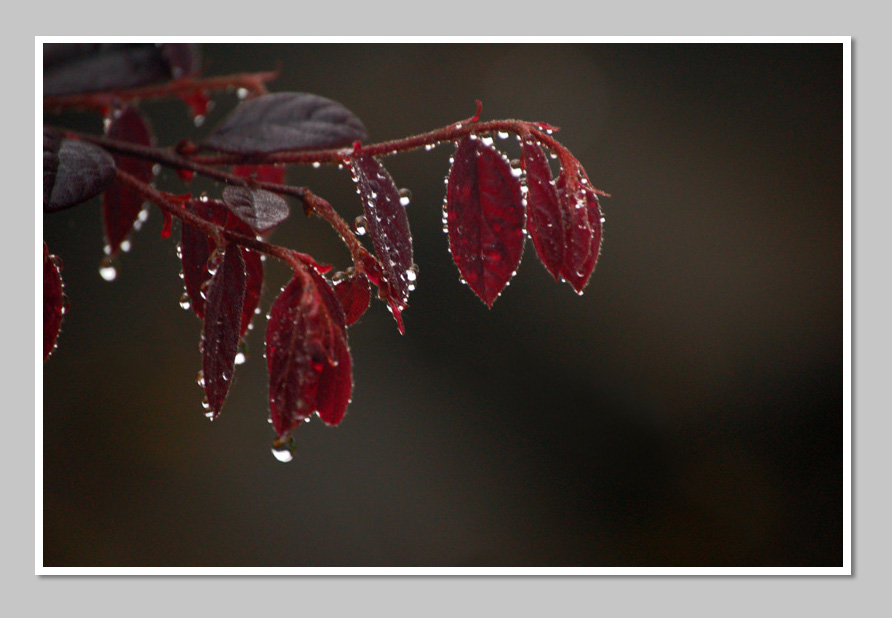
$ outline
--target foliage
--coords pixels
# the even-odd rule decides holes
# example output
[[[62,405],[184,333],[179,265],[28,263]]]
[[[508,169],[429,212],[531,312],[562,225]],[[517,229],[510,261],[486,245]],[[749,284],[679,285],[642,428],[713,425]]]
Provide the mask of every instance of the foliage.
[[[516,120],[480,121],[481,103],[474,117],[419,135],[364,146],[367,131],[359,118],[339,103],[313,94],[293,92],[267,93],[266,85],[276,74],[262,73],[203,78],[197,75],[198,49],[190,45],[59,45],[44,47],[44,110],[77,109],[98,112],[105,118],[103,135],[86,134],[48,126],[44,128],[44,212],[48,214],[76,206],[102,193],[106,257],[102,276],[114,277],[113,258],[127,246],[129,234],[142,220],[146,201],[160,209],[165,220],[161,237],[170,237],[174,217],[182,222],[179,250],[185,289],[182,301],[204,322],[200,343],[206,412],[212,420],[221,413],[240,356],[239,347],[257,313],[264,277],[263,255],[288,264],[294,273],[269,310],[265,341],[271,419],[277,435],[273,451],[283,460],[290,459],[293,431],[314,414],[330,426],[342,422],[352,395],[352,365],[347,328],[359,320],[370,304],[372,284],[404,333],[401,313],[407,309],[417,276],[408,213],[409,190],[399,188],[382,163],[384,157],[445,143],[455,143],[443,209],[443,223],[461,280],[490,308],[518,270],[527,234],[542,262],[557,281],[566,281],[581,295],[600,254],[603,221],[598,196],[580,162],[552,136],[557,129],[540,122]],[[139,102],[164,97],[180,98],[199,122],[216,93],[236,89],[242,101],[201,144],[184,139],[168,149],[156,146],[150,123]],[[289,219],[288,198],[299,200],[306,214],[318,216],[329,223],[350,251],[352,266],[334,274],[310,256],[269,242],[271,232]],[[287,165],[334,165],[350,171],[364,211],[351,228],[328,202],[307,188],[284,183]],[[44,361],[54,350],[67,304],[61,277],[61,262],[44,243]],[[171,194],[155,186],[155,170],[158,165],[174,169],[185,182],[200,174],[226,184],[218,197]],[[521,159],[511,162],[494,144],[514,134],[521,144]],[[358,239],[368,233],[372,251]],[[548,155],[560,165],[554,176]]]

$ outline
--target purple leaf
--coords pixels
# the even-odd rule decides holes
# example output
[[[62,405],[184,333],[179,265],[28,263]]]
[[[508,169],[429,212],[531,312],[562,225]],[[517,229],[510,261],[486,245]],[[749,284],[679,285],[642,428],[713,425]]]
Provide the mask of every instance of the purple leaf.
[[[527,137],[522,144],[521,158],[527,181],[527,229],[537,253],[544,265],[556,280],[560,279],[564,256],[565,235],[564,230],[564,217],[562,208],[547,159],[539,143]]]
[[[378,160],[373,157],[355,154],[350,160],[350,167],[362,201],[365,221],[385,277],[401,310],[407,306],[409,293],[414,286],[413,282],[415,277],[412,240],[406,211],[401,203],[399,191],[388,172]]]
[[[144,199],[137,191],[116,181],[106,190],[103,209],[104,232],[111,255],[118,253],[121,243],[128,237],[141,210]],[[147,120],[138,109],[131,105],[112,113],[106,132],[109,138],[150,147],[155,141]],[[153,162],[115,153],[113,156],[116,166],[145,183],[150,183],[153,178]]]
[[[218,416],[226,397],[233,376],[234,366],[240,338],[240,327],[246,288],[245,262],[237,245],[231,244],[226,247],[219,267],[211,280],[208,291],[204,327],[202,336],[203,346],[203,375],[209,408],[213,420]]]
[[[45,96],[75,94],[137,87],[182,76],[197,69],[199,64],[198,47],[192,44],[168,44],[156,45],[151,43],[137,44],[49,44],[44,44],[43,87]]]
[[[55,348],[63,317],[65,304],[63,290],[63,286],[58,259],[49,253],[48,246],[44,242],[43,262],[43,359],[47,360]]]
[[[358,321],[369,307],[371,294],[368,278],[363,274],[358,274],[341,280],[334,284],[334,290],[343,308],[345,315],[345,323],[348,327]]]
[[[274,193],[259,189],[253,189],[229,185],[223,191],[223,202],[237,217],[255,231],[261,233],[267,232],[285,220],[290,215],[288,206],[284,198]]]
[[[475,293],[490,307],[516,272],[522,256],[524,240],[523,230],[525,219],[520,182],[512,173],[510,165],[498,151],[471,135],[459,141],[447,182],[446,216],[450,250],[461,275]]]
[[[339,317],[331,312],[337,300],[327,283],[317,274],[297,269],[290,283],[285,287],[271,307],[266,336],[266,350],[268,370],[270,378],[270,409],[272,422],[281,442],[315,410],[325,414],[325,422],[335,424],[343,418],[352,388],[351,369],[342,312]]]
[[[181,250],[181,258],[185,288],[193,311],[199,319],[204,319],[206,301],[202,294],[203,285],[210,277],[207,264],[216,246],[203,232],[185,223],[182,227]],[[240,331],[240,337],[245,336],[259,302],[264,276],[263,264],[260,254],[250,249],[241,246],[240,250],[245,263],[246,277],[246,289]],[[254,233],[245,224],[230,214],[222,203],[217,201],[191,201],[186,204],[187,210],[213,224],[249,236]]]
[[[115,177],[115,162],[111,155],[101,148],[89,143],[73,140],[61,139],[54,133],[44,130],[43,166],[44,170],[44,212],[53,212],[72,207],[96,196],[111,185]]]
[[[256,155],[288,150],[299,150],[342,147],[366,139],[366,129],[358,118],[339,103],[313,94],[301,93],[275,93],[261,96],[241,102],[218,129],[211,134],[204,143],[205,147],[222,152],[243,155]]]
[[[566,172],[562,170],[555,184],[564,214],[565,230],[565,251],[561,274],[580,295],[583,291],[594,269],[600,252],[602,226],[601,221],[601,214],[596,194],[591,188],[581,183],[579,176],[575,175],[568,181]]]

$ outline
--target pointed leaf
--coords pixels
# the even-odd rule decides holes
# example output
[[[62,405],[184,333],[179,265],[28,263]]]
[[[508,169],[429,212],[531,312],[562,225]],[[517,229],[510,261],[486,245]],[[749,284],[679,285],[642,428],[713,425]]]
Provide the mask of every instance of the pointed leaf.
[[[317,273],[306,270],[296,270],[292,279],[273,304],[267,328],[266,343],[267,362],[270,379],[270,408],[272,421],[279,438],[283,439],[314,411],[318,411],[327,424],[336,424],[343,418],[352,388],[351,366],[342,314],[332,314],[339,311],[338,301],[330,287]]]
[[[362,155],[355,155],[349,160],[354,181],[361,197],[366,225],[384,274],[394,295],[394,299],[401,309],[405,309],[414,278],[413,248],[409,223],[405,208],[401,203],[399,190],[385,168],[376,158]]]
[[[345,315],[345,322],[347,326],[351,325],[358,321],[369,307],[371,294],[368,278],[364,274],[360,274],[337,281],[334,286],[334,290],[343,308]]]
[[[182,227],[181,250],[181,258],[185,288],[190,300],[191,308],[199,319],[204,319],[206,302],[202,294],[202,287],[210,277],[207,265],[215,246],[212,240],[199,230],[185,223]],[[244,337],[258,307],[264,276],[263,264],[260,254],[243,246],[240,250],[245,263],[246,277],[246,290],[239,336]],[[218,226],[249,236],[254,234],[248,226],[230,214],[222,202],[211,200],[204,202],[192,200],[185,205],[187,210]]]
[[[218,416],[227,395],[233,374],[240,336],[240,327],[246,287],[245,263],[238,246],[231,244],[225,248],[219,268],[212,278],[208,289],[204,327],[202,336],[203,346],[203,374],[209,407],[213,419]]]
[[[268,191],[229,185],[223,190],[223,201],[230,211],[256,232],[265,233],[284,221],[289,215],[289,208],[284,198]]]
[[[342,147],[366,139],[366,129],[360,120],[351,112],[339,103],[314,94],[285,92],[265,95],[241,102],[218,129],[211,134],[204,143],[205,147],[222,152],[245,155],[256,155],[288,150],[299,150]]]
[[[103,206],[103,216],[105,237],[112,256],[119,252],[121,244],[129,235],[141,211],[144,199],[137,191],[116,181],[106,191]],[[153,145],[154,139],[148,121],[136,107],[129,106],[112,112],[110,121],[107,126],[106,134],[111,138],[146,146]],[[113,157],[117,167],[146,183],[150,183],[153,178],[153,162],[117,154]]]
[[[583,292],[595,267],[600,250],[602,225],[600,208],[596,194],[591,188],[581,183],[578,175],[574,175],[568,181],[568,175],[563,169],[556,182],[556,186],[564,214],[565,230],[565,251],[561,274],[571,285],[579,295]]]
[[[58,259],[49,253],[48,246],[44,242],[43,262],[43,359],[47,360],[55,348],[64,313],[64,301],[63,286]]]
[[[527,229],[538,255],[545,266],[556,280],[560,279],[564,256],[565,235],[564,230],[564,218],[561,205],[548,161],[539,143],[530,138],[525,138],[522,144],[521,158],[526,177],[527,191]]]
[[[447,181],[446,214],[450,250],[461,275],[475,293],[490,307],[516,272],[522,256],[524,240],[523,230],[525,219],[520,182],[514,175],[508,161],[497,151],[472,135],[460,140]]]
[[[60,139],[55,133],[44,130],[43,166],[44,170],[44,212],[53,212],[69,208],[88,200],[102,192],[115,180],[115,162],[111,155],[101,148],[92,144],[74,140]]]

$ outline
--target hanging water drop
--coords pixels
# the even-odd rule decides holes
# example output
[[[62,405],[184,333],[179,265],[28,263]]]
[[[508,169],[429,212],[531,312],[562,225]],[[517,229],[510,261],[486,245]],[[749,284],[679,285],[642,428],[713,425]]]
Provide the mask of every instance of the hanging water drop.
[[[120,244],[120,249],[124,252],[126,253],[130,251],[132,246],[130,240],[129,239],[122,241]]]
[[[238,351],[234,359],[234,364],[236,365],[240,365],[245,363],[246,362],[246,358],[245,354],[241,351]]]
[[[196,382],[198,386],[203,387],[205,386],[205,380],[203,372],[203,370],[199,370],[196,375]]]
[[[210,404],[207,396],[205,396],[202,401],[202,406],[205,410],[209,410],[210,408]]]
[[[357,235],[362,236],[366,234],[367,222],[364,216],[361,215],[356,217],[354,221],[354,229]]]
[[[283,440],[276,439],[273,443],[271,451],[274,457],[279,461],[285,463],[292,461],[294,456],[293,451],[293,444],[291,439]]]
[[[180,298],[179,303],[180,307],[184,310],[189,310],[191,307],[191,299],[188,294],[189,293],[184,293]]]
[[[509,133],[504,131],[499,131],[498,130],[497,135],[499,139],[506,139],[509,137]]]
[[[312,167],[315,169],[319,169],[321,167],[321,163],[317,161],[316,161],[312,163]]]
[[[410,203],[411,199],[411,191],[407,188],[403,188],[399,190],[400,202],[403,207],[407,207]]]
[[[249,93],[248,89],[246,88],[241,87],[237,89],[236,95],[238,99],[242,100],[248,97]]]
[[[193,121],[196,128],[198,128],[202,127],[205,121],[205,116],[200,114],[193,116]]]
[[[109,256],[108,257],[103,258],[99,266],[99,273],[103,279],[110,282],[116,280],[117,272],[113,259]]]

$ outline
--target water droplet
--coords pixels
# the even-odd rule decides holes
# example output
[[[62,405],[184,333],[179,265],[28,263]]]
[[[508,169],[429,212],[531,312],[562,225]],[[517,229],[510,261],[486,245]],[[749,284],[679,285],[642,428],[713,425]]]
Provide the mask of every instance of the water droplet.
[[[413,282],[417,280],[418,266],[414,263],[406,272],[406,278],[409,282]]]
[[[205,410],[209,410],[210,408],[210,404],[208,399],[206,395],[202,401],[202,406]]]
[[[246,358],[245,354],[241,351],[238,351],[234,359],[234,364],[236,365],[240,365],[245,363],[246,362]]]
[[[249,92],[247,88],[245,88],[241,87],[237,89],[236,96],[241,100],[247,98],[249,94]]]
[[[493,138],[489,136],[484,136],[480,139],[485,145],[489,145],[489,146],[493,145]]]
[[[157,164],[154,164],[152,168],[152,172],[154,176],[158,176],[161,172],[162,168],[160,164],[156,163]]]
[[[176,254],[178,259],[182,259],[182,254],[183,256],[182,250],[182,246],[179,242],[176,246]]]
[[[288,438],[284,440],[278,439],[274,440],[271,451],[274,457],[279,461],[285,463],[292,461],[294,456],[294,447],[292,438]]]
[[[120,247],[121,250],[126,253],[130,251],[132,247],[130,240],[129,239],[121,242]]]
[[[206,192],[202,192],[199,197],[199,201],[203,202],[204,203],[208,202],[208,196]]]
[[[199,370],[196,375],[196,382],[198,386],[203,387],[205,386],[205,381],[204,377],[203,370]]]
[[[113,259],[109,256],[108,257],[103,258],[99,266],[99,273],[104,280],[109,281],[116,280],[117,272]]]
[[[506,139],[509,137],[509,133],[504,131],[499,131],[498,130],[497,135],[499,139]]]
[[[321,167],[321,163],[317,161],[312,163],[312,167],[316,169],[318,169]]]
[[[193,120],[195,127],[199,128],[204,125],[205,120],[205,116],[200,114],[195,116],[194,115]]]
[[[606,222],[606,217],[602,216],[600,219],[600,221],[602,224]]]
[[[188,293],[184,293],[180,298],[179,303],[180,307],[184,310],[189,310],[191,307],[191,300]]]
[[[426,144],[424,147],[425,151],[430,151],[434,149],[435,148],[435,144]]]
[[[366,234],[367,222],[364,216],[360,215],[354,221],[354,229],[357,235],[362,236]]]
[[[408,206],[411,200],[411,191],[407,188],[403,188],[399,190],[400,200],[400,204],[404,207]]]

